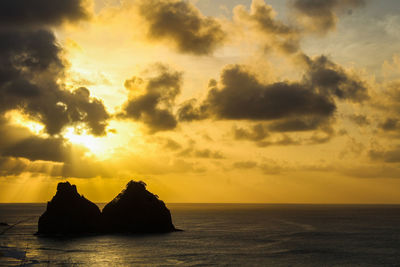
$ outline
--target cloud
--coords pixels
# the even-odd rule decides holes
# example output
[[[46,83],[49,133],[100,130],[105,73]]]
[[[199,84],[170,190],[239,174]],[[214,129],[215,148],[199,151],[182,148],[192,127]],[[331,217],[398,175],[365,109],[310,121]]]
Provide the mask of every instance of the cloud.
[[[0,25],[13,26],[20,26],[29,27],[33,26],[56,25],[60,24],[65,21],[69,21],[71,22],[88,18],[89,14],[86,8],[87,1],[81,0],[59,0],[55,1],[51,0],[37,0],[33,1],[29,0],[2,0],[0,3]]]
[[[60,170],[62,166],[58,163],[46,162],[42,161],[36,162],[32,162],[26,159],[22,158],[4,157],[0,157],[0,177],[9,176],[15,176],[19,175],[23,173],[38,174],[44,174],[48,175],[57,170]]]
[[[184,158],[191,157],[195,158],[214,159],[225,159],[225,157],[222,152],[218,151],[214,151],[209,149],[195,149],[194,147],[190,147],[185,149],[184,149],[178,153],[177,152],[177,156],[182,157],[186,157]]]
[[[205,149],[201,150],[195,150],[194,153],[194,157],[201,158],[206,158],[219,159],[223,159],[226,157],[219,151],[213,151],[209,149]]]
[[[361,7],[365,4],[365,0],[322,0],[324,1],[316,0],[293,0],[290,5],[293,9],[298,20],[303,26],[307,31],[315,32],[320,34],[324,34],[335,29],[337,22],[337,15],[342,12],[347,10],[351,14],[351,8],[356,8]]]
[[[142,94],[131,97],[123,106],[123,111],[119,116],[123,118],[132,119],[136,121],[140,121],[147,125],[151,133],[154,133],[160,131],[173,130],[177,125],[177,121],[172,111],[175,101],[176,96],[180,93],[182,81],[182,73],[175,71],[164,65],[160,64],[156,64],[149,72],[156,74],[151,77],[143,79],[135,76],[125,82],[125,87],[132,92],[135,92],[141,89],[144,91]]]
[[[258,163],[254,161],[238,161],[233,163],[233,167],[237,169],[252,169],[258,166]]]
[[[270,135],[267,130],[265,126],[261,124],[256,124],[255,126],[254,124],[250,130],[242,128],[239,128],[234,126],[233,129],[234,138],[237,140],[244,140],[259,141],[263,140]]]
[[[24,139],[17,143],[7,147],[1,151],[2,156],[20,157],[28,159],[32,161],[41,160],[46,161],[61,162],[65,161],[70,146],[66,145],[64,140],[61,138],[44,138],[35,136],[31,136],[31,137]]]
[[[400,124],[398,119],[394,118],[387,118],[380,126],[381,129],[385,131],[395,131],[399,129],[400,128]]]
[[[400,147],[396,147],[395,149],[387,150],[388,151],[374,150],[370,150],[369,153],[371,160],[376,161],[380,161],[388,163],[399,163],[400,161]]]
[[[326,117],[322,116],[309,116],[311,117],[296,118],[292,118],[278,121],[270,123],[268,126],[268,130],[272,132],[292,132],[307,131],[316,130],[322,127],[322,126],[329,125],[330,119]]]
[[[205,55],[213,53],[216,48],[222,44],[225,38],[225,34],[219,22],[213,18],[203,16],[197,8],[188,1],[172,0],[143,0],[138,2],[139,13],[145,21],[148,27],[148,38],[152,40],[170,42],[178,52],[200,55]]]
[[[179,106],[177,116],[179,121],[193,121],[205,119],[207,118],[206,110],[206,106],[196,107],[196,104],[197,100],[193,98],[184,102]]]
[[[53,177],[63,177],[90,178],[98,176],[107,177],[111,177],[111,168],[109,164],[107,166],[93,158],[86,155],[87,149],[80,146],[74,145],[64,138],[60,136],[55,137],[46,135],[38,136],[34,134],[24,127],[12,124],[3,117],[0,117],[0,176],[18,175],[22,173],[43,174]]]
[[[362,102],[369,99],[368,90],[364,83],[356,77],[349,74],[341,67],[330,60],[325,56],[321,56],[311,59],[305,56],[305,60],[307,64],[308,69],[305,75],[305,82],[317,90],[321,95],[331,95],[343,100],[348,100],[352,102]]]
[[[259,123],[246,128],[233,126],[232,130],[233,136],[235,140],[254,142],[258,147],[278,146],[301,145],[312,145],[325,143],[335,136],[335,133],[330,125],[331,121],[327,120],[326,122],[318,122],[315,127],[308,127],[308,125],[304,125],[293,120],[293,126],[289,120],[287,125],[284,119],[283,121],[268,123]],[[306,132],[312,130],[311,134],[300,136],[296,135],[293,137],[290,132]],[[281,122],[283,124],[277,124]]]
[[[260,147],[279,146],[286,146],[297,145],[301,145],[303,144],[301,140],[296,140],[289,136],[285,134],[284,134],[280,136],[280,137],[272,139],[268,139],[257,142],[256,145]]]
[[[263,174],[268,175],[275,175],[280,174],[284,171],[290,171],[290,168],[285,168],[279,164],[273,161],[269,160],[266,160],[260,163],[259,163],[255,161],[240,161],[234,162],[232,166],[233,166],[234,169],[247,171],[249,170],[256,169],[262,172]]]
[[[66,140],[61,137],[43,137],[37,136],[32,133],[25,127],[13,125],[3,117],[0,117],[0,156],[6,157],[23,158],[33,161],[37,161],[38,160],[43,161],[64,162],[71,152],[71,145],[66,143]]]
[[[280,82],[269,84],[265,84],[258,80],[255,74],[248,71],[244,66],[238,65],[228,65],[222,72],[219,84],[214,86],[212,83],[206,98],[199,107],[194,107],[193,103],[189,103],[192,107],[183,106],[178,111],[178,117],[183,121],[194,119],[212,118],[226,120],[242,120],[265,121],[288,118],[297,118],[305,116],[314,116],[331,117],[336,108],[335,104],[331,98],[327,95],[317,92],[307,84],[301,83]]]
[[[65,126],[81,123],[85,125],[93,135],[104,135],[109,116],[103,104],[100,100],[90,97],[89,89],[79,88],[72,92],[66,89],[63,84],[67,62],[62,57],[62,48],[58,45],[54,33],[47,27],[59,24],[66,20],[72,21],[86,18],[85,1],[71,0],[50,1],[40,0],[36,1],[20,0],[5,0],[0,3],[0,64],[0,114],[13,110],[19,110],[32,119],[45,125],[46,132],[52,135],[59,134]]]
[[[250,11],[247,11],[245,6],[239,5],[234,8],[234,16],[235,20],[249,25],[267,38],[266,42],[268,43],[266,48],[273,47],[277,47],[281,51],[289,54],[297,52],[300,48],[300,35],[298,29],[292,26],[286,24],[276,19],[276,13],[272,7],[264,2],[264,0],[252,0]]]
[[[385,84],[385,90],[375,98],[373,100],[373,107],[380,111],[380,116],[382,117],[378,122],[378,128],[384,132],[388,136],[392,138],[399,138],[398,130],[400,129],[400,103],[399,105],[400,97],[400,81],[394,81]]]
[[[304,54],[300,56],[303,60],[304,73],[302,78],[298,81],[284,81],[272,83],[263,82],[261,78],[252,72],[244,65],[228,65],[222,71],[219,81],[210,80],[208,92],[204,100],[198,102],[194,99],[185,102],[178,107],[177,114],[178,120],[182,122],[210,119],[252,122],[256,123],[250,129],[233,127],[233,135],[236,140],[249,140],[262,147],[274,145],[309,145],[326,143],[336,135],[332,125],[336,122],[335,113],[338,101],[344,101],[359,104],[369,99],[368,87],[357,76],[349,73],[323,55],[312,59]],[[312,132],[310,134],[295,138],[287,134],[295,132]],[[368,119],[361,117],[357,117],[359,123],[366,123]]]
[[[174,151],[178,150],[182,148],[181,144],[180,144],[174,140],[169,138],[165,139],[164,149],[165,148],[170,150],[174,150]]]
[[[370,121],[366,115],[358,114],[351,114],[353,115],[349,115],[349,119],[353,122],[359,126],[363,126],[370,125],[371,122]]]

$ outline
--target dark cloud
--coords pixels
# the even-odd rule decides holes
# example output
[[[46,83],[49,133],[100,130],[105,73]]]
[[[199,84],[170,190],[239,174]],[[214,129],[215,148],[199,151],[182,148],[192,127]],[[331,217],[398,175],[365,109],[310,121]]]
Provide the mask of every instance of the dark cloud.
[[[89,90],[82,87],[72,91],[64,86],[66,68],[68,64],[63,57],[63,51],[57,42],[54,33],[49,29],[66,21],[72,22],[88,17],[85,0],[61,0],[57,1],[43,0],[5,0],[0,2],[0,157],[0,176],[16,175],[26,172],[33,174],[39,173],[59,177],[70,174],[76,177],[89,177],[89,169],[91,178],[100,173],[104,176],[99,164],[92,159],[86,157],[87,150],[81,147],[73,145],[61,136],[63,129],[68,126],[78,126],[87,128],[88,132],[97,135],[104,135],[106,131],[107,121],[110,117],[101,101],[90,96]],[[36,135],[26,128],[12,124],[5,117],[10,115],[9,111],[17,111],[26,117],[44,125],[44,133]]]
[[[0,29],[0,80],[0,113],[4,113],[10,110],[19,110],[31,118],[44,124],[48,133],[52,135],[60,133],[65,126],[81,123],[86,125],[91,133],[95,135],[104,135],[109,116],[103,104],[100,100],[90,97],[89,89],[79,88],[72,92],[65,89],[61,83],[64,75],[65,63],[61,56],[62,50],[57,43],[54,35],[51,31],[44,29],[34,30]]]
[[[378,128],[381,130],[391,138],[399,138],[400,122],[400,81],[396,81],[387,83],[384,92],[377,97],[373,99],[373,107],[379,110],[382,114],[378,121]]]
[[[180,121],[189,121],[209,119],[222,120],[238,120],[258,122],[249,129],[234,127],[233,132],[235,140],[247,140],[255,142],[258,146],[285,145],[296,145],[305,144],[309,145],[326,143],[336,135],[332,127],[335,120],[336,101],[347,101],[360,104],[369,98],[367,87],[356,76],[348,74],[345,70],[324,56],[320,56],[312,59],[307,56],[303,55],[305,71],[302,79],[297,82],[290,82],[286,81],[275,83],[269,83],[261,82],[258,76],[248,70],[244,65],[229,65],[223,70],[219,81],[211,80],[208,93],[205,99],[199,103],[192,99],[184,103],[178,108],[177,116]],[[283,135],[277,139],[277,133],[289,133],[291,132],[314,132],[313,135],[300,139],[294,139],[288,135]],[[359,123],[367,123],[367,119],[362,117],[357,117]]]
[[[312,116],[310,117],[296,118],[292,118],[278,121],[270,123],[268,126],[268,130],[272,132],[286,132],[307,131],[316,130],[320,128],[324,125],[329,123],[330,122],[329,118],[322,116]]]
[[[363,0],[292,0],[291,6],[294,10],[299,22],[304,26],[306,30],[323,34],[335,29],[337,21],[337,14],[344,11],[349,10],[363,6],[366,2]]]
[[[276,14],[272,6],[268,5],[263,1],[258,0],[257,2],[253,0],[251,6],[250,12],[246,11],[243,6],[239,6],[236,11],[238,15],[245,19],[250,20],[257,24],[260,30],[270,33],[285,35],[296,33],[294,29],[275,19]]]
[[[286,24],[276,19],[276,14],[272,6],[268,5],[263,0],[253,0],[251,6],[250,12],[242,5],[237,6],[234,10],[235,16],[240,20],[248,23],[267,38],[267,43],[266,48],[275,47],[286,53],[291,54],[297,52],[300,48],[300,37],[298,29],[292,26]]]
[[[324,56],[320,56],[313,59],[306,57],[308,68],[305,77],[307,83],[308,83],[321,94],[334,96],[340,99],[347,100],[354,102],[360,102],[369,99],[368,90],[364,83],[356,77],[348,74],[339,66]]]
[[[1,151],[2,156],[20,157],[28,159],[31,161],[41,160],[46,161],[60,162],[64,162],[70,151],[67,151],[71,148],[65,144],[65,140],[61,138],[44,138],[35,136],[31,136],[30,138],[24,139],[17,143],[7,147]]]
[[[33,134],[25,127],[13,125],[3,117],[0,117],[0,156],[6,157],[23,158],[33,161],[38,161],[36,160],[44,161],[63,162],[71,154],[71,145],[66,143],[64,139],[60,137],[40,137]]]
[[[177,116],[179,121],[192,121],[201,120],[207,118],[206,111],[206,107],[202,106],[198,108],[196,105],[197,100],[195,99],[191,99],[182,103],[179,107]]]
[[[179,157],[183,157],[187,158],[189,157],[198,158],[217,159],[225,159],[225,157],[223,153],[219,151],[208,149],[196,149],[193,144],[189,146],[189,147],[182,150],[179,153],[175,154]]]
[[[123,111],[119,116],[123,118],[127,118],[142,122],[148,126],[149,130],[153,133],[159,131],[172,130],[177,126],[177,122],[172,110],[173,108],[176,96],[180,93],[182,81],[182,73],[169,69],[166,65],[157,64],[150,72],[155,74],[154,76],[144,79],[137,77],[133,77],[125,82],[126,88],[131,91],[138,91],[140,88],[144,90],[143,94],[134,96],[132,97],[124,104]]]
[[[203,16],[197,8],[187,1],[161,0],[143,0],[139,2],[139,13],[145,20],[148,26],[148,38],[155,40],[162,40],[171,42],[179,52],[194,54],[199,55],[204,55],[212,53],[225,39],[225,34],[217,20],[213,18]]]
[[[278,146],[301,145],[312,145],[325,143],[332,139],[335,135],[335,133],[330,125],[330,120],[322,122],[318,122],[311,126],[295,120],[285,120],[269,123],[261,123],[250,126],[246,128],[238,127],[232,127],[233,136],[235,140],[249,141],[253,142],[260,147]],[[297,132],[301,131],[313,131],[312,134],[301,138],[294,138],[286,132]]]
[[[269,134],[265,126],[261,124],[255,124],[257,125],[253,125],[251,129],[247,129],[235,127],[233,127],[233,131],[234,137],[237,140],[244,140],[259,141],[264,140],[267,136],[268,138]]]
[[[329,133],[324,133],[324,135],[319,135],[315,134],[309,138],[309,139],[305,141],[305,144],[312,145],[323,144],[328,142],[334,137],[334,133],[331,133],[327,132]]]
[[[396,148],[389,150],[385,151],[377,150],[370,150],[369,153],[370,158],[374,161],[382,161],[388,163],[399,163],[400,161],[400,148],[398,145]]]
[[[181,120],[197,119],[211,117],[218,119],[233,120],[255,120],[264,121],[295,117],[309,116],[328,117],[332,115],[336,107],[332,99],[328,96],[316,92],[308,84],[283,82],[268,84],[264,84],[259,81],[255,75],[248,71],[243,66],[237,65],[231,65],[224,69],[221,75],[219,86],[211,86],[209,91],[207,97],[199,107],[192,107],[183,106],[178,111],[178,115]],[[190,113],[186,114],[189,109]]]
[[[56,25],[60,24],[65,21],[75,21],[87,18],[88,16],[88,12],[85,7],[87,1],[83,0],[33,0],[0,0],[0,25],[5,25],[9,27],[20,26],[29,27],[33,26]]]
[[[385,131],[397,131],[400,127],[400,123],[398,119],[394,118],[387,118],[381,125],[380,123],[380,128]]]
[[[52,135],[60,133],[66,126],[80,123],[86,125],[90,132],[95,135],[104,135],[109,116],[103,104],[100,100],[90,97],[89,89],[81,88],[71,92],[63,87],[64,73],[67,64],[62,57],[62,50],[57,43],[55,36],[47,27],[59,24],[64,21],[74,21],[88,17],[85,8],[85,1],[77,0],[62,0],[58,1],[40,0],[35,1],[23,0],[5,0],[0,2],[0,115],[10,110],[18,110],[34,120],[44,124],[47,132]]]

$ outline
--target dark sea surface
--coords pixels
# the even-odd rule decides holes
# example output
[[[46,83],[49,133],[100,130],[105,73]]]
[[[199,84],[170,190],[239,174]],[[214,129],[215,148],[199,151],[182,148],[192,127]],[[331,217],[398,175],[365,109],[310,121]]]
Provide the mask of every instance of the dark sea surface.
[[[105,235],[68,238],[47,238],[35,236],[38,218],[45,209],[45,204],[0,204],[0,222],[6,222],[11,225],[22,220],[26,220],[0,235],[0,266],[170,266],[292,266],[400,266],[400,205],[293,205],[241,204],[167,204],[171,211],[175,226],[185,231],[167,234],[147,235]],[[0,225],[0,233],[8,228]]]

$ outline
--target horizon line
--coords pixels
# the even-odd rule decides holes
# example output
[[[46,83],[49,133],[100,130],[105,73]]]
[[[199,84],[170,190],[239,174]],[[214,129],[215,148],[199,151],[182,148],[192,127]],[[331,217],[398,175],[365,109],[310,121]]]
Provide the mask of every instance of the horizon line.
[[[219,205],[223,204],[228,205],[388,205],[386,206],[393,205],[400,205],[400,203],[359,203],[355,202],[345,203],[320,203],[306,202],[302,203],[280,202],[166,202],[164,201],[165,204],[202,204],[206,205],[208,204]],[[48,201],[44,202],[0,202],[0,206],[2,204],[46,204],[51,201]],[[110,202],[94,202],[92,203],[99,204],[106,204]]]

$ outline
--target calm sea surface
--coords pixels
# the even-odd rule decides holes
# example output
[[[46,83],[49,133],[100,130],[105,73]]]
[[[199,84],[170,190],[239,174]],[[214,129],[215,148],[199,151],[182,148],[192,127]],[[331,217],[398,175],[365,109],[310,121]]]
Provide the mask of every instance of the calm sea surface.
[[[74,238],[45,238],[35,236],[38,218],[45,209],[45,204],[0,204],[0,222],[15,223],[22,220],[27,220],[0,235],[0,266],[91,266],[177,266],[211,266],[215,265],[240,266],[400,266],[400,206],[360,205],[280,205],[238,204],[169,204],[175,226],[186,231],[167,234],[149,235],[105,235]],[[0,225],[0,232],[7,228]]]

